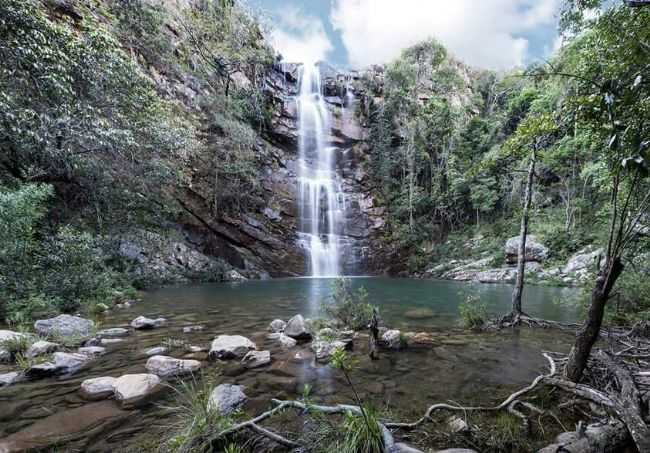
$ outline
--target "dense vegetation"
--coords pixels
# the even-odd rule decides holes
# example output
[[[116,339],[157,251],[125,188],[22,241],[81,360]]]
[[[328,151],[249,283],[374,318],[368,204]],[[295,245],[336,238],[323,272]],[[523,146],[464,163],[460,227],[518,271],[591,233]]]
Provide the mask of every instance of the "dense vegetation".
[[[176,11],[151,2],[136,0],[107,0],[96,5],[14,0],[8,0],[0,6],[0,191],[0,228],[4,235],[0,251],[0,318],[13,322],[28,321],[33,313],[71,312],[121,298],[131,282],[123,273],[129,265],[115,261],[111,238],[121,232],[142,227],[164,230],[179,212],[175,192],[191,183],[192,165],[198,162],[214,174],[214,212],[242,210],[254,192],[260,165],[254,153],[256,131],[264,127],[269,109],[258,83],[272,59],[273,53],[263,40],[258,22],[248,11],[230,2],[207,3]],[[191,79],[195,92],[187,98],[174,91],[177,81]],[[241,87],[235,82],[237,73],[251,75],[254,85]]]
[[[386,68],[383,85],[369,77],[363,85],[370,94],[364,107],[371,129],[371,176],[390,212],[386,241],[393,243],[410,273],[424,270],[436,263],[471,256],[470,239],[478,243],[479,251],[490,251],[498,262],[505,239],[518,234],[527,171],[532,157],[536,161],[530,229],[549,246],[551,262],[562,263],[572,254],[589,244],[606,247],[612,218],[625,209],[624,228],[635,228],[638,233],[624,246],[623,260],[630,265],[619,282],[619,305],[647,317],[650,306],[644,275],[648,267],[647,214],[649,144],[647,140],[649,87],[647,65],[649,8],[630,8],[619,2],[603,11],[596,19],[583,20],[582,9],[593,5],[576,6],[568,1],[562,14],[565,44],[551,61],[501,75],[487,71],[475,71],[454,60],[438,42],[428,41],[408,49]]]

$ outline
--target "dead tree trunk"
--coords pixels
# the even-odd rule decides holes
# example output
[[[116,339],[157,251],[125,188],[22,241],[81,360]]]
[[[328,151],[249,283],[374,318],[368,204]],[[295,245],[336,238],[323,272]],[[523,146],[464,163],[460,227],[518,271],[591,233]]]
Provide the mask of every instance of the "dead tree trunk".
[[[369,339],[369,355],[372,360],[378,359],[377,350],[378,336],[379,332],[378,327],[378,322],[377,309],[373,307],[373,313],[369,327],[370,332]]]
[[[518,249],[518,260],[516,284],[512,296],[512,314],[513,318],[519,317],[522,313],[522,305],[521,301],[523,292],[525,268],[526,246],[526,240],[528,232],[529,216],[530,207],[532,199],[532,193],[534,178],[536,158],[536,154],[535,147],[533,147],[530,160],[525,191],[524,203],[521,222],[520,235]]]
[[[622,272],[624,267],[619,257],[609,258],[604,269],[599,271],[591,296],[590,306],[584,323],[576,335],[576,342],[570,353],[565,372],[566,377],[573,382],[579,382],[586,367],[591,350],[598,337],[602,323],[605,306],[614,285],[616,281]]]

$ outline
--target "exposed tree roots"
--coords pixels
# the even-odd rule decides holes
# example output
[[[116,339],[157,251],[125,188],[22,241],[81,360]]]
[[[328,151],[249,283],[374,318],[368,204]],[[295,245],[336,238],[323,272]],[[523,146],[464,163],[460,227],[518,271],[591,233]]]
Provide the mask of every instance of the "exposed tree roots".
[[[487,327],[488,329],[493,328],[499,329],[516,327],[521,326],[544,328],[553,328],[567,330],[574,330],[578,327],[578,324],[567,324],[533,317],[523,312],[512,312],[504,316],[488,322]]]

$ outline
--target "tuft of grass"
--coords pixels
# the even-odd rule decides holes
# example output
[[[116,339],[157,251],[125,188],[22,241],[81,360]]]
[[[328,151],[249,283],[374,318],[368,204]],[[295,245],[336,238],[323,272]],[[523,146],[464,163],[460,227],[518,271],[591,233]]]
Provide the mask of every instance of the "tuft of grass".
[[[343,453],[356,453],[360,452],[367,453],[381,453],[383,449],[382,435],[378,420],[378,414],[376,410],[369,406],[363,406],[365,417],[350,413],[346,413],[343,425],[344,439],[340,451]]]
[[[18,356],[22,356],[29,348],[34,342],[34,338],[30,335],[20,335],[4,340],[0,342],[0,348],[8,351],[12,359],[16,359]]]
[[[193,376],[191,380],[185,381],[180,381],[176,387],[172,387],[176,394],[175,405],[164,408],[176,414],[176,421],[168,428],[172,434],[165,442],[167,449],[172,452],[182,450],[190,443],[193,447],[192,451],[209,451],[210,446],[202,439],[203,435],[209,432],[218,432],[230,427],[242,413],[236,412],[227,416],[222,415],[208,408],[209,397],[218,379],[218,374],[203,374],[199,376]],[[233,449],[235,444],[229,443]],[[241,451],[235,449],[234,452]]]

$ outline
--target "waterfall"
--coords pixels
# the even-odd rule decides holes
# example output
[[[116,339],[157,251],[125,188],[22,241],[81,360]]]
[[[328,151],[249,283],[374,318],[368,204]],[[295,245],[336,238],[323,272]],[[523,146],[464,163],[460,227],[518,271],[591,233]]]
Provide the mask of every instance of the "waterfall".
[[[339,261],[341,219],[343,219],[344,199],[340,184],[335,170],[336,148],[327,145],[331,130],[329,113],[323,98],[320,70],[317,64],[303,64],[300,69],[299,90],[297,101],[299,124],[299,157],[298,180],[299,188],[298,197],[300,221],[298,235],[300,245],[306,251],[309,268],[309,275],[316,277],[338,276],[340,272]]]

